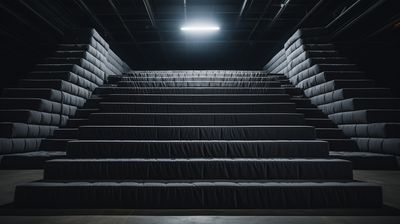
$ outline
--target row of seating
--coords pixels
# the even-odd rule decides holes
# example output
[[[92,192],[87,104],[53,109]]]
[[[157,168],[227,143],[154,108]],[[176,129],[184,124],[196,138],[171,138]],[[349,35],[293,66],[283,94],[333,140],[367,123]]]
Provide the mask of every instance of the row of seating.
[[[359,150],[366,152],[400,155],[400,132],[395,133],[391,130],[397,130],[400,125],[398,117],[400,110],[400,99],[392,96],[388,88],[377,87],[374,81],[368,78],[355,64],[351,64],[347,58],[340,55],[335,46],[324,39],[325,30],[320,28],[312,28],[308,29],[300,29],[285,43],[284,48],[264,67],[268,71],[281,70],[295,86],[303,89],[306,96],[310,98],[311,102],[319,108],[350,137],[357,143]],[[279,66],[283,65],[284,69]],[[383,133],[391,133],[386,135]]]
[[[44,149],[41,145],[47,136],[51,136],[58,127],[66,125],[68,118],[75,115],[91,95],[93,90],[104,82],[108,75],[118,75],[129,70],[128,66],[112,52],[105,40],[93,29],[88,32],[80,32],[85,37],[67,37],[52,56],[44,59],[42,63],[37,64],[33,71],[23,77],[18,83],[17,87],[3,89],[0,101],[0,155],[7,154],[29,152]]]
[[[182,76],[182,72],[148,72],[135,72],[110,78],[111,82],[106,86],[98,87],[84,106],[86,117],[79,117],[83,121],[53,134],[58,140],[51,148],[66,149],[66,158],[52,160],[45,162],[43,180],[17,186],[15,193],[15,205],[20,208],[164,208],[172,209],[257,208],[374,208],[382,206],[382,192],[380,186],[354,181],[351,161],[329,157],[329,143],[317,139],[315,127],[306,125],[305,114],[298,111],[298,102],[288,93],[299,94],[299,88],[287,85],[287,79],[282,75],[269,75],[261,71],[247,72],[247,80],[240,80],[241,73],[233,74],[222,72],[217,76],[235,80],[233,86],[215,80],[216,76],[205,71],[193,72]],[[183,82],[195,79],[201,76],[206,85],[181,87]],[[250,82],[261,77],[267,78],[265,83],[277,83],[272,86],[266,84],[261,87],[248,87]],[[135,81],[152,73],[156,80]],[[168,85],[157,83],[171,79],[182,79],[176,82],[165,81]],[[126,87],[126,79],[135,84]],[[209,84],[217,82],[216,86]]]

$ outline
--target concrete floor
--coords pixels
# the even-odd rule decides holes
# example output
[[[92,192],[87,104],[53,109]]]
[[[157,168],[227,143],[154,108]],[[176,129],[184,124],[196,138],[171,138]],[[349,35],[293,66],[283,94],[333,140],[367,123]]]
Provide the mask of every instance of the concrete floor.
[[[131,223],[152,224],[161,223],[165,224],[172,223],[227,223],[231,224],[242,223],[252,224],[261,223],[283,223],[287,224],[296,223],[359,223],[368,224],[376,223],[383,224],[400,223],[400,171],[354,171],[354,179],[377,183],[383,186],[383,196],[386,207],[380,210],[353,210],[345,209],[309,210],[61,210],[15,210],[6,204],[12,203],[15,185],[41,179],[43,172],[40,170],[0,170],[0,211],[0,223],[4,224],[9,223],[17,224],[20,223],[50,223],[54,224],[73,223],[94,223],[98,224],[107,223]]]

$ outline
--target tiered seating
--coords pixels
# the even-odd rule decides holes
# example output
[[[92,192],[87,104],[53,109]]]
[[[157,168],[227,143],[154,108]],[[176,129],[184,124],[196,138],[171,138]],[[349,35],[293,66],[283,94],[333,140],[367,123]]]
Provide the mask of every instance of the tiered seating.
[[[22,154],[25,152],[43,150],[47,150],[45,138],[62,131],[58,127],[66,125],[68,117],[72,117],[77,114],[96,87],[103,84],[108,75],[117,75],[129,70],[128,66],[119,59],[111,50],[103,38],[94,29],[89,32],[81,32],[84,36],[78,37],[74,35],[65,39],[53,56],[47,58],[35,67],[34,71],[28,74],[19,81],[18,87],[4,89],[0,102],[0,155],[9,154],[2,159],[1,168],[12,168],[16,158],[32,157],[37,154],[39,159],[54,155],[58,158],[62,153],[58,152],[48,153],[42,152]],[[50,151],[57,151],[56,148]]]
[[[335,47],[324,38],[325,30],[317,28],[299,30],[284,44],[284,49],[275,56],[266,66],[267,71],[276,71],[281,64],[285,63],[285,71],[280,68],[294,85],[303,89],[306,96],[310,98],[311,102],[323,111],[332,121],[357,143],[357,149],[348,148],[352,151],[360,151],[359,156],[379,159],[384,154],[400,155],[400,132],[394,134],[391,130],[399,120],[395,114],[399,114],[400,99],[392,97],[389,89],[376,87],[375,82],[367,78],[366,74],[358,69],[356,65],[350,63],[347,58],[340,56]],[[348,155],[353,157],[358,153],[354,152]],[[284,63],[280,58],[286,58]],[[339,152],[341,156],[347,153]],[[393,133],[389,135],[379,133]],[[369,160],[372,165],[374,160]]]
[[[67,158],[46,161],[43,181],[16,186],[15,203],[17,207],[52,208],[235,208],[366,208],[380,207],[382,203],[381,187],[371,184],[352,181],[352,162],[328,157],[328,142],[317,140],[314,127],[305,125],[303,114],[296,112],[296,104],[286,92],[296,88],[286,86],[285,77],[258,71],[142,71],[109,78],[116,84],[105,87],[95,89],[96,96],[87,101],[88,117],[85,125],[76,126],[76,140],[66,142]],[[267,83],[274,83],[273,87],[266,84],[261,87],[248,87],[256,80],[263,80]],[[205,82],[200,85],[182,84],[187,79],[191,82]]]

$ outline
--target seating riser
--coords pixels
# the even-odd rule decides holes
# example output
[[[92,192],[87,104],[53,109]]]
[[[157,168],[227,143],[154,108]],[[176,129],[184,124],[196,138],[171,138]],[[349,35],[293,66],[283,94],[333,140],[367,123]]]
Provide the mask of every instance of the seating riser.
[[[79,129],[79,139],[94,139],[135,140],[297,140],[304,140],[315,139],[315,131],[313,127],[305,126],[226,126],[222,127],[214,126],[199,127],[165,126],[81,126]]]
[[[277,158],[290,157],[328,157],[329,146],[327,142],[314,140],[304,141],[274,141],[204,141],[112,141],[108,140],[92,141],[85,141],[79,140],[77,141],[70,141],[67,145],[67,154],[69,158],[269,158],[273,157]]]

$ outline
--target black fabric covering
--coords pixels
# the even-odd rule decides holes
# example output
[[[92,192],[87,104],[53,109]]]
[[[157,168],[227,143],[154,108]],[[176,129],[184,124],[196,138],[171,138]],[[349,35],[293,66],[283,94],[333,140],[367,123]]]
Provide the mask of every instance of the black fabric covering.
[[[50,101],[48,100],[37,98],[0,98],[0,109],[28,109],[32,110],[45,112],[50,113],[60,114],[69,116],[74,115],[77,108],[77,107]]]
[[[286,94],[285,89],[279,88],[255,88],[257,87],[249,88],[242,87],[240,88],[217,87],[213,87],[193,88],[195,87],[188,88],[180,87],[182,88],[163,87],[157,88],[141,87],[143,88],[135,87],[98,87],[94,92],[94,94]]]
[[[400,99],[396,98],[351,98],[342,100],[331,103],[321,105],[317,106],[326,114],[331,114],[341,112],[358,110],[367,109],[400,109]]]
[[[288,102],[290,99],[289,95],[285,94],[110,94],[103,99],[102,102],[145,102],[149,103],[154,102],[167,103],[165,102],[188,103],[210,103],[219,102],[223,103],[232,102],[262,103],[273,102]]]
[[[150,140],[229,140],[266,140],[270,139],[283,140],[281,139],[293,140],[297,139],[300,140],[315,139],[315,131],[313,127],[309,126],[189,126],[191,127],[183,126],[81,126],[79,129],[79,139],[110,139],[121,140],[125,139]]]
[[[22,137],[40,137],[46,137],[52,134],[58,127],[56,126],[39,125],[22,123],[4,122],[0,122],[0,136],[3,137],[11,138]]]
[[[41,144],[42,138],[0,138],[0,154],[6,154],[22,152],[26,152],[33,151],[39,148],[40,144]]]
[[[129,103],[111,102],[109,103],[100,103],[100,107],[101,111],[106,112],[125,112],[138,113],[142,112],[159,113],[228,113],[247,113],[251,112],[260,113],[294,113],[296,108],[294,103]]]
[[[120,81],[117,86],[126,87],[279,87],[280,83],[276,81],[267,81],[251,82],[245,81],[247,82],[227,81],[154,81],[150,82],[146,81]]]
[[[69,158],[205,158],[255,158],[288,157],[326,157],[328,154],[329,146],[327,142],[315,140],[263,140],[253,141],[245,140],[241,141],[235,140],[225,141],[227,140],[211,141],[204,140],[174,141],[163,141],[159,140],[153,141],[121,140],[79,140],[77,141],[70,141],[67,146],[67,153]]]
[[[94,113],[90,115],[89,124],[104,125],[154,125],[169,126],[173,125],[177,126],[204,125],[202,126],[225,125],[300,125],[304,125],[303,115],[294,113],[248,113],[234,114],[228,113],[226,114],[212,113],[140,113]]]
[[[58,159],[65,158],[66,156],[66,152],[60,151],[51,152],[47,151],[33,151],[35,152],[18,153],[8,154],[3,156],[0,160],[1,161],[0,166],[1,169],[13,169],[11,170],[18,169],[43,169],[45,161],[52,159]]]
[[[99,182],[93,183],[84,181],[67,183],[47,182],[38,182],[16,187],[15,204],[20,207],[51,208],[179,208],[183,209],[196,208],[285,208],[371,208],[382,203],[382,197],[380,187],[372,184],[353,182],[320,182],[316,181],[300,182],[281,181],[277,182],[234,182],[230,183],[224,182],[135,182]]]
[[[85,98],[80,97],[64,92],[59,91],[54,89],[46,88],[7,88],[3,90],[2,95],[3,97],[12,98],[39,98],[46,99],[50,101],[59,102],[63,102],[63,104],[71,105],[79,107],[83,106],[86,100]]]
[[[261,179],[261,180],[270,179],[352,179],[352,169],[351,162],[337,159],[250,159],[246,158],[240,159],[213,159],[209,158],[205,159],[201,158],[195,159],[190,159],[60,159],[48,161],[45,165],[44,176],[45,180],[66,180],[70,179],[81,180],[109,180],[134,179],[163,180],[194,179],[210,180],[213,179],[248,179],[252,180]]]
[[[330,154],[331,157],[347,160],[352,162],[354,169],[379,170],[398,170],[399,168],[398,162],[396,156],[391,155],[387,154],[376,153],[366,152],[337,152],[331,151]]]
[[[0,110],[0,121],[3,122],[16,122],[32,124],[47,125],[57,126],[60,125],[65,125],[67,121],[68,117],[64,115],[42,112],[30,110],[25,110],[22,109],[18,110]]]
[[[359,97],[390,97],[390,89],[386,88],[344,88],[336,90],[330,92],[313,97],[309,98],[313,104],[319,105],[333,102],[346,99],[348,98]]]
[[[125,76],[111,76],[108,80],[113,83],[120,81],[148,81],[152,82],[157,81],[166,81],[170,82],[175,81],[227,81],[247,82],[251,81],[254,82],[273,81],[277,79],[279,80],[281,79],[285,79],[285,77],[281,75],[276,76],[272,75],[271,75],[267,77],[212,77],[206,76],[184,77],[151,77],[147,77]]]
[[[400,138],[400,123],[374,123],[370,124],[353,124],[339,125],[339,126],[343,131],[346,135],[350,136],[359,137],[364,137],[385,138]]]
[[[370,110],[362,110],[345,112],[337,113],[329,115],[329,118],[333,120],[336,124],[355,124],[359,123],[362,124],[369,123],[392,122],[400,122],[400,116],[397,116],[400,114],[400,110],[378,109],[372,109]]]

